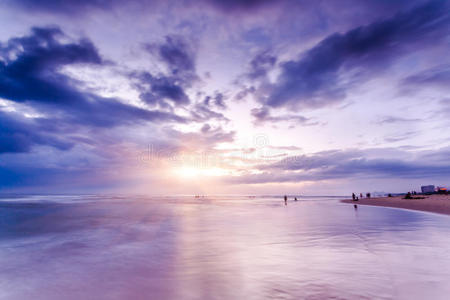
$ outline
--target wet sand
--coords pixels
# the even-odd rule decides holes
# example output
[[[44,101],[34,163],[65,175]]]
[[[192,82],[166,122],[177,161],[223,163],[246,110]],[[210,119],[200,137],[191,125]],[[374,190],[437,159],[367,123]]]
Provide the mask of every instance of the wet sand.
[[[198,199],[191,196],[163,196],[157,197],[108,195],[35,196],[25,195],[21,197],[0,199],[0,299],[17,300],[30,299],[34,300],[125,299],[211,300],[310,299],[448,300],[450,292],[450,217],[434,214],[419,214],[407,210],[367,207],[355,211],[352,206],[339,203],[340,197],[302,197],[296,202],[291,199],[286,207],[282,197],[217,196]]]
[[[436,213],[450,215],[450,195],[441,195],[435,194],[433,195],[416,195],[412,197],[417,198],[426,198],[424,199],[404,199],[404,196],[403,196],[372,198],[369,199],[365,198],[354,201],[350,199],[346,200],[343,200],[340,202],[362,205],[382,206],[387,207],[401,208]]]

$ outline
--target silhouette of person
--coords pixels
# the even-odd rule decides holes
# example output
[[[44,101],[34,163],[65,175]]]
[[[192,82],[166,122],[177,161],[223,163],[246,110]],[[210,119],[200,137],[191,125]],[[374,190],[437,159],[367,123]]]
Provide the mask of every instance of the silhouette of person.
[[[352,195],[353,200],[356,200],[356,196],[353,192]]]
[[[297,198],[298,197],[295,197],[294,201],[298,201]]]
[[[360,194],[360,198],[362,199],[363,198],[363,194],[361,192]]]
[[[287,205],[287,196],[285,194],[284,199],[285,205]]]

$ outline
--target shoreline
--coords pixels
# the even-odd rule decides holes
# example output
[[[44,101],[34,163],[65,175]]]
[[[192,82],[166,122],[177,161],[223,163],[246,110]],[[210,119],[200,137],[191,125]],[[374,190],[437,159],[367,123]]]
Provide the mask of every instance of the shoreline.
[[[358,201],[354,201],[350,199],[341,200],[340,202],[344,203],[362,205],[366,205],[386,207],[399,208],[419,211],[437,213],[439,214],[450,215],[450,195],[438,194],[431,195],[418,195],[413,197],[424,197],[424,199],[404,199],[404,195],[391,197],[367,198],[359,199]]]

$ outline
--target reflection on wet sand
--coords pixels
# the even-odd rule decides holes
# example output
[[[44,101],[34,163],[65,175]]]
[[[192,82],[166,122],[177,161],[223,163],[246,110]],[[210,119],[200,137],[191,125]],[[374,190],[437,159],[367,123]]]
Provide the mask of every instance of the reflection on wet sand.
[[[205,200],[177,197],[155,198],[109,198],[92,196],[69,199],[56,199],[0,200],[0,214],[2,225],[0,232],[0,299],[60,299],[63,295],[65,299],[95,298],[102,299],[241,299],[320,299],[334,297],[338,299],[444,299],[450,291],[445,279],[450,277],[450,221],[448,217],[393,209],[370,207],[352,208],[333,199],[317,198],[293,202],[286,207],[279,199],[265,198],[210,198]]]

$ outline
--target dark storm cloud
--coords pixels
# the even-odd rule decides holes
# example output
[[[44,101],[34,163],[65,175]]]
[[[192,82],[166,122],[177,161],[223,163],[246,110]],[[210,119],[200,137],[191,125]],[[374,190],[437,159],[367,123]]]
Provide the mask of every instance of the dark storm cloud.
[[[284,2],[284,0],[209,0],[204,2],[209,2],[221,9],[228,10],[251,10],[267,4],[273,4],[277,3]]]
[[[137,83],[135,85],[141,93],[140,98],[145,102],[151,105],[159,104],[162,107],[166,107],[168,100],[177,105],[185,105],[190,103],[190,99],[186,94],[183,87],[183,82],[178,79],[178,78],[161,74],[155,76],[147,72],[136,72],[131,75],[132,79],[137,79]]]
[[[0,44],[0,97],[18,102],[31,101],[59,104],[77,103],[83,100],[84,96],[72,87],[73,80],[57,72],[60,67],[68,65],[81,64],[102,65],[103,62],[94,46],[90,41],[85,39],[72,43],[64,44],[59,42],[57,38],[63,35],[58,27],[36,28],[31,29],[31,35],[17,38],[12,38],[5,44]]]
[[[296,60],[285,61],[281,65],[281,73],[267,99],[262,100],[265,104],[275,108],[286,105],[294,107],[320,107],[343,98],[347,87],[340,82],[340,78],[345,75],[345,71],[356,70],[367,77],[373,76],[375,71],[404,51],[410,52],[436,42],[448,35],[449,13],[447,1],[433,1],[404,13],[397,14],[391,18],[353,29],[343,34],[336,33],[327,37]]]
[[[254,183],[287,182],[315,181],[333,179],[364,178],[450,178],[450,164],[448,158],[449,149],[445,148],[437,150],[420,152],[412,159],[406,159],[409,155],[405,152],[404,159],[398,158],[394,158],[388,159],[376,157],[370,157],[368,150],[337,150],[320,152],[307,155],[303,155],[285,158],[275,163],[267,165],[262,165],[258,168],[264,173],[253,175],[245,175],[229,179],[233,183]]]
[[[251,110],[251,114],[254,119],[254,124],[258,126],[258,125],[262,125],[266,123],[270,123],[274,124],[282,122],[291,122],[297,125],[310,126],[319,124],[316,122],[310,122],[309,123],[310,119],[303,116],[290,114],[286,114],[277,116],[272,116],[270,110],[266,107],[259,108],[255,108]]]
[[[95,9],[109,10],[115,7],[119,7],[128,4],[138,5],[143,8],[148,7],[152,7],[160,3],[164,3],[164,0],[81,0],[6,0],[6,2],[23,8],[32,9],[50,12],[71,14],[78,13],[83,13],[90,10]],[[285,1],[283,0],[203,0],[199,1],[195,0],[189,0],[187,1],[172,1],[180,5],[193,5],[200,2],[202,6],[207,3],[212,7],[226,11],[234,11],[241,10],[245,11],[254,9],[267,4]]]
[[[86,64],[92,66],[102,66],[106,64],[93,44],[88,39],[82,39],[78,41],[62,42],[62,37],[67,38],[58,27],[48,27],[46,28],[33,28],[30,35],[16,38],[12,38],[5,43],[0,44],[0,97],[12,101],[26,104],[50,114],[63,114],[67,121],[80,122],[85,125],[106,127],[123,124],[129,124],[144,121],[175,121],[184,122],[183,118],[164,112],[146,110],[122,103],[116,99],[102,97],[79,89],[80,83],[61,73],[60,69],[65,66],[81,64]]]
[[[6,0],[5,2],[23,9],[34,10],[55,13],[69,14],[69,15],[85,13],[92,10],[109,10],[117,6],[122,6],[126,4],[135,4],[145,6],[155,4],[162,1],[154,0],[126,0],[128,1],[120,0]]]
[[[43,119],[37,119],[37,120],[25,118],[17,114],[4,112],[0,111],[0,153],[13,153],[28,152],[36,145],[44,145],[54,147],[60,150],[67,150],[71,148],[73,144],[57,137],[43,130],[43,126],[38,123]]]

